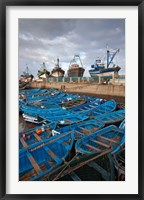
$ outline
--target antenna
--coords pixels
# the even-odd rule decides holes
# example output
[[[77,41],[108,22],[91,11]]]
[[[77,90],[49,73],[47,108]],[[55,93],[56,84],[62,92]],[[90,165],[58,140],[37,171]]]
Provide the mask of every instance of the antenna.
[[[56,64],[59,68],[59,58],[57,58],[57,64]]]
[[[28,65],[26,63],[26,72],[28,75]]]

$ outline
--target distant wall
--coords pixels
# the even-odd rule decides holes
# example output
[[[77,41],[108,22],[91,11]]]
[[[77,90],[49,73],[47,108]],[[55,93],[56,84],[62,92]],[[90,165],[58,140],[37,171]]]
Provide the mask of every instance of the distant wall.
[[[65,85],[67,93],[68,92],[86,93],[92,94],[107,95],[116,96],[120,96],[124,97],[125,95],[125,85],[121,84],[122,85],[106,85],[82,83],[66,83],[66,84],[58,82],[51,83],[47,82],[32,82],[31,85],[32,88],[50,88],[61,89],[61,85]]]

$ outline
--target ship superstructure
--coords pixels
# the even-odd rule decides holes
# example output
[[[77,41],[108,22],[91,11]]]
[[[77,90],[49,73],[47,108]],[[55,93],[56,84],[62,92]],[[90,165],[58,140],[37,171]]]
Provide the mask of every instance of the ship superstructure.
[[[46,68],[45,62],[43,62],[40,69],[39,69],[37,74],[39,78],[48,78],[50,74],[50,73]]]
[[[59,58],[57,58],[57,62],[55,67],[54,68],[51,73],[51,77],[64,77],[65,71],[60,67],[59,62]]]
[[[84,70],[83,65],[79,55],[75,55],[73,59],[71,60],[69,68],[67,73],[68,75],[68,77],[83,77],[83,76],[85,69]],[[78,63],[79,61],[79,65]]]
[[[105,62],[99,57],[98,57],[93,65],[91,65],[91,70],[90,68],[89,72],[91,76],[91,77],[100,76],[109,76],[113,74],[117,75],[119,70],[122,69],[119,66],[114,64],[113,61],[114,58],[119,51],[121,49],[117,49],[113,51],[111,51],[108,49],[107,48],[106,55],[106,62]]]

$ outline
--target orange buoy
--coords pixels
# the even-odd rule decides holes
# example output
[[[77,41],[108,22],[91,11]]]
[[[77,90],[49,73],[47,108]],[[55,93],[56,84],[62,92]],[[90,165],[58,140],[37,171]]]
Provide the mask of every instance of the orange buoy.
[[[42,132],[42,130],[41,129],[37,129],[36,132],[36,134],[40,135]]]

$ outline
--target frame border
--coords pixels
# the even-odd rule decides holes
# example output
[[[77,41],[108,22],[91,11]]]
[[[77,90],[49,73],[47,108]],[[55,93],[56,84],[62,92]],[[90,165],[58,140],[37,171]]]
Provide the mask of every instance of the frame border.
[[[43,1],[37,0],[0,0],[0,42],[1,46],[0,51],[0,98],[0,119],[2,126],[0,126],[0,187],[0,199],[75,199],[79,198],[88,199],[100,199],[104,200],[109,199],[122,199],[133,200],[131,199],[139,200],[137,199],[144,200],[144,183],[143,185],[144,179],[143,171],[144,165],[143,153],[144,151],[144,134],[143,136],[144,129],[142,124],[144,111],[144,94],[143,90],[144,80],[143,76],[144,74],[144,36],[143,38],[144,32],[144,0],[116,0],[118,1],[110,0],[91,0],[87,1],[77,0],[41,0]],[[6,7],[9,6],[138,6],[138,54],[138,79],[139,77],[138,84],[138,119],[139,117],[138,125],[138,178],[139,176],[138,185],[138,195],[126,194],[127,195],[121,194],[107,194],[109,195],[104,194],[98,195],[100,194],[83,195],[85,194],[67,194],[69,195],[63,194],[49,195],[37,194],[39,195],[33,194],[24,194],[20,195],[12,194],[6,194]]]

